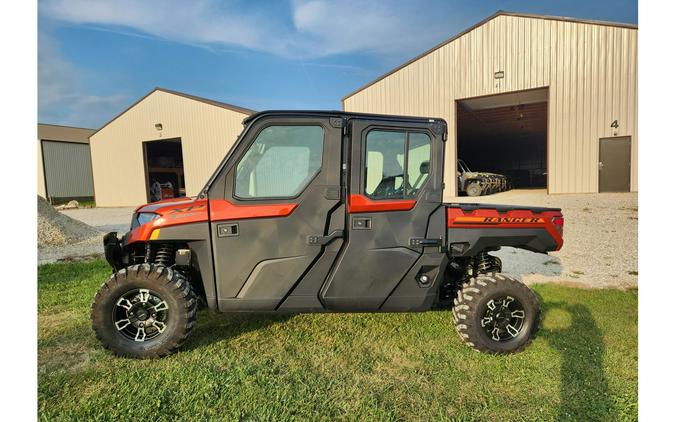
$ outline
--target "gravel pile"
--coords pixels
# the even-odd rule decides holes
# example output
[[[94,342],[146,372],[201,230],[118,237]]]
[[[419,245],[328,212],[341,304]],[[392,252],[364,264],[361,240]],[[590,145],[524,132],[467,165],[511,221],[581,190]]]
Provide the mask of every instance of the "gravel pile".
[[[636,287],[638,283],[638,193],[567,194],[546,195],[545,191],[533,190],[515,190],[484,197],[462,197],[452,201],[557,207],[561,208],[565,218],[564,235],[564,244],[562,250],[544,255],[506,247],[494,254],[503,260],[503,271],[517,276],[527,283],[555,282],[585,287],[610,287],[627,288]]]
[[[101,233],[92,227],[84,223],[64,215],[59,212],[43,198],[38,195],[38,248],[43,248],[53,246],[61,246],[91,241],[100,237]]]
[[[93,208],[65,209],[59,212],[44,206],[39,203],[38,207],[44,207],[46,213],[50,214],[52,218],[45,218],[45,222],[49,221],[52,226],[54,219],[58,221],[70,221],[66,226],[73,229],[72,221],[78,225],[77,233],[84,226],[86,230],[82,236],[73,236],[77,238],[85,237],[84,240],[70,242],[53,246],[38,246],[38,264],[50,263],[60,261],[71,261],[89,259],[103,254],[103,244],[102,240],[105,233],[112,231],[123,233],[128,230],[131,216],[135,208],[131,207],[121,208]],[[40,211],[38,224],[40,228],[41,213]],[[49,236],[62,238],[67,236],[61,236]],[[89,235],[93,229],[95,234]],[[50,230],[45,226],[43,230]],[[51,213],[56,212],[56,217]]]

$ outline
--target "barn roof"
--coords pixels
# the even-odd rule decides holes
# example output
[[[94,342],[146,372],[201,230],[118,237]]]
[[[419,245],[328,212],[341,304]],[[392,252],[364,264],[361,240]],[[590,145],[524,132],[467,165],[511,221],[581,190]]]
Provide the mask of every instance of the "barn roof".
[[[477,28],[498,17],[503,16],[511,16],[538,19],[551,20],[591,24],[605,26],[609,26],[633,29],[638,29],[637,25],[632,24],[615,22],[585,19],[557,16],[512,12],[500,10],[495,13],[463,31],[447,39],[417,56],[413,58],[348,94],[342,98],[343,106],[345,100],[360,92],[413,63],[446,45]]]

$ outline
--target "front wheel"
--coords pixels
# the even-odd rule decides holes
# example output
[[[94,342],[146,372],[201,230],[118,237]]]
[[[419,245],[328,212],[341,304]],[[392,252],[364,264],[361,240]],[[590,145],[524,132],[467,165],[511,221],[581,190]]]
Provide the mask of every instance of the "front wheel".
[[[466,344],[478,351],[497,354],[515,353],[524,350],[532,340],[538,329],[540,317],[540,306],[536,295],[525,285],[516,279],[497,273],[491,273],[474,277],[458,291],[454,300],[453,317],[458,334]]]
[[[150,358],[166,356],[176,351],[186,339],[195,324],[196,319],[197,301],[189,283],[181,274],[166,267],[149,264],[140,264],[123,269],[112,275],[96,294],[91,313],[92,325],[96,336],[105,348],[120,356],[139,358]]]

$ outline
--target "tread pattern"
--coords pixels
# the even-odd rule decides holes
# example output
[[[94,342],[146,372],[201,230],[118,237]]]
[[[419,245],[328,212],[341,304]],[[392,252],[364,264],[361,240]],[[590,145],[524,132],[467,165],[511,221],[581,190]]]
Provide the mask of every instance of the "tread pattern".
[[[534,338],[539,327],[540,318],[539,303],[537,296],[528,287],[518,280],[500,273],[488,273],[473,277],[458,290],[453,305],[452,312],[456,330],[463,342],[476,351],[495,354],[517,353],[527,348]],[[525,300],[536,306],[535,318],[532,324],[526,341],[511,350],[500,350],[496,349],[483,339],[479,330],[483,330],[476,316],[478,312],[477,306],[480,299],[502,287],[515,288],[523,295]]]
[[[130,266],[115,273],[105,282],[101,286],[95,296],[91,309],[92,328],[97,338],[105,348],[120,356],[138,358],[148,358],[163,357],[175,353],[189,336],[196,323],[197,305],[197,298],[190,284],[182,274],[164,266],[145,263]],[[168,337],[160,349],[141,354],[130,352],[107,340],[105,333],[106,327],[101,322],[103,316],[99,314],[105,300],[109,299],[111,292],[121,285],[138,280],[146,280],[163,287],[181,304],[182,308],[173,311],[183,313],[183,324],[175,330],[172,337]]]

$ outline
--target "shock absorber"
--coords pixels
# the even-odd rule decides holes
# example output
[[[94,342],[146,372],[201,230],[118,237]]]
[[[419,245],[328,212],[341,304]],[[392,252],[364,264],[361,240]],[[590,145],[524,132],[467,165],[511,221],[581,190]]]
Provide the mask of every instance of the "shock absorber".
[[[502,269],[501,260],[497,257],[490,255],[487,251],[483,251],[474,257],[473,268],[475,275],[493,272],[501,272]]]
[[[175,248],[173,244],[169,243],[165,243],[157,246],[154,258],[154,263],[160,265],[169,266],[173,265],[175,257]]]

